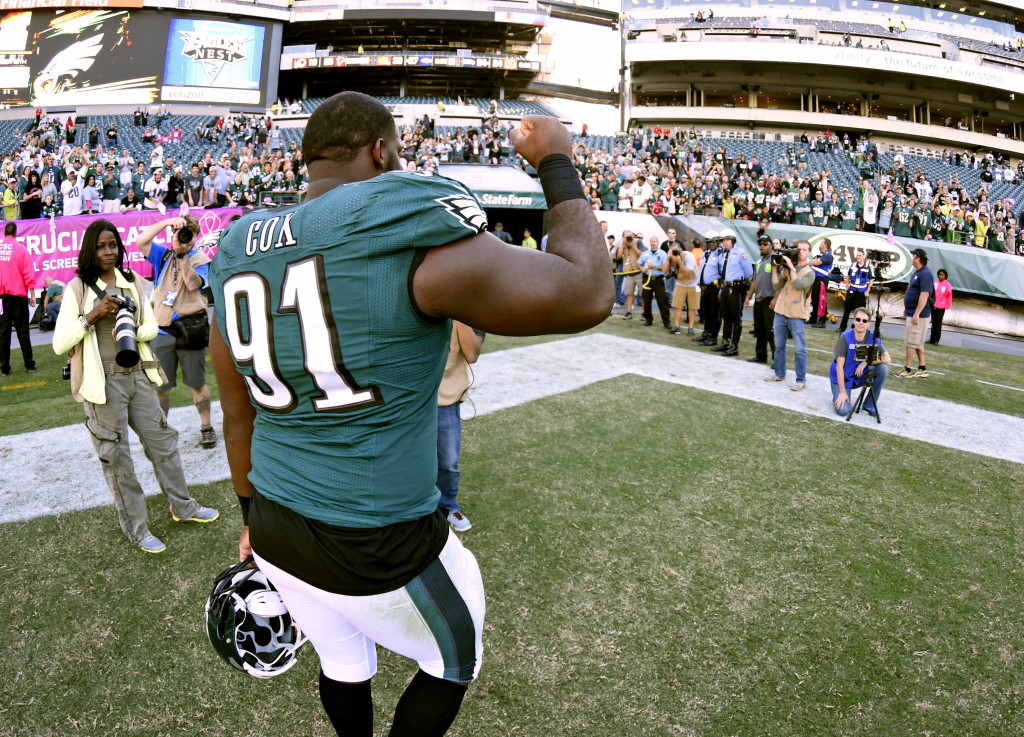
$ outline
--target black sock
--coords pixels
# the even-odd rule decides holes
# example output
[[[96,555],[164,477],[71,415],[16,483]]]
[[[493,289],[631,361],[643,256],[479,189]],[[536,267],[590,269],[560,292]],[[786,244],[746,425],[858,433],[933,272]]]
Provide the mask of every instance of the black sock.
[[[396,711],[389,737],[440,737],[445,734],[457,715],[467,689],[467,685],[432,677],[421,670],[416,674],[400,699]]]
[[[337,734],[346,737],[373,737],[373,715],[371,685],[369,680],[359,683],[348,683],[336,681],[329,678],[321,670],[319,678],[319,690],[321,702]]]
[[[918,370],[923,371],[927,370],[926,369],[925,365],[921,364],[923,365],[919,365]]]

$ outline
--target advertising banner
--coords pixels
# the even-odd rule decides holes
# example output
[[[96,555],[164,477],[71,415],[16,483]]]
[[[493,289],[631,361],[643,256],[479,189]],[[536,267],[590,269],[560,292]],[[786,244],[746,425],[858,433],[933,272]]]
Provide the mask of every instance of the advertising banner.
[[[934,274],[942,267],[948,272],[950,281],[960,293],[1024,302],[1024,257],[974,247],[896,237],[891,245],[886,235],[849,231],[835,231],[806,226],[771,224],[767,229],[768,236],[785,239],[791,244],[794,239],[804,238],[811,242],[813,251],[817,252],[817,243],[824,237],[831,239],[835,265],[845,273],[858,250],[882,250],[893,254],[890,281],[906,284],[913,271],[909,253],[921,247],[929,257],[929,267]],[[755,259],[759,257],[757,242],[758,225],[754,222],[740,221],[727,222],[720,219],[701,216],[678,217],[658,219],[663,227],[674,226],[681,239],[701,238],[712,229],[720,230],[727,225],[737,231],[740,246]]]
[[[88,226],[96,220],[107,219],[117,228],[126,249],[126,266],[147,279],[152,279],[152,269],[140,252],[136,244],[139,234],[146,228],[166,218],[175,217],[179,210],[169,210],[163,215],[153,209],[139,212],[121,214],[93,215],[17,221],[17,240],[25,245],[36,271],[38,289],[43,287],[45,277],[51,277],[65,283],[75,277],[81,238]],[[240,207],[201,210],[193,209],[190,214],[199,219],[201,230],[199,246],[203,246],[201,238],[226,227],[232,216],[244,212]],[[156,241],[166,244],[170,242],[171,233],[169,227]],[[216,251],[215,244],[206,251],[211,258]]]

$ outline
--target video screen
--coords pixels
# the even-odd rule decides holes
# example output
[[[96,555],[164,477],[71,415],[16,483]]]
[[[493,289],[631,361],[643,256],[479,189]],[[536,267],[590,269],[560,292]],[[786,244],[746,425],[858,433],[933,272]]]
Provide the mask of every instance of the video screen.
[[[260,100],[260,85],[263,62],[265,30],[263,26],[218,21],[175,18],[171,20],[161,98],[166,101],[211,102],[220,101],[244,104],[258,104]]]
[[[112,11],[27,12],[8,13],[0,19],[0,101],[9,105],[64,106],[99,104],[139,105],[153,103],[158,93],[158,79],[163,70],[163,60],[144,51],[152,49],[151,39],[161,37],[161,26],[167,23],[158,17],[116,9]]]
[[[267,24],[171,17],[167,14],[123,10],[49,11],[10,12],[0,16],[0,103],[7,106],[58,107],[101,105],[140,106],[162,101],[263,105],[264,60],[268,57],[270,38]]]

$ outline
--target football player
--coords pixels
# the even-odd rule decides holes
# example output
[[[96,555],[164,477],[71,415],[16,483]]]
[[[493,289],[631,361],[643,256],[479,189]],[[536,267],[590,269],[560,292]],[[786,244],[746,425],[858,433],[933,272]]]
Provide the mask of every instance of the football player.
[[[460,183],[431,173],[399,171],[399,141],[392,115],[378,100],[351,91],[329,98],[310,116],[301,147],[310,172],[306,200],[294,209],[250,213],[224,232],[210,275],[217,301],[211,345],[224,415],[224,437],[232,478],[244,514],[239,556],[252,554],[321,658],[320,699],[338,733],[356,737],[372,735],[371,678],[376,670],[375,643],[417,661],[420,667],[398,703],[390,735],[444,735],[481,663],[484,596],[479,567],[438,511],[436,438],[437,398],[453,319],[490,333],[517,335],[580,331],[603,321],[611,310],[614,288],[602,235],[571,161],[571,136],[555,118],[527,116],[509,136],[517,151],[538,170],[549,209],[548,253],[508,246],[487,232],[487,219],[475,196]]]

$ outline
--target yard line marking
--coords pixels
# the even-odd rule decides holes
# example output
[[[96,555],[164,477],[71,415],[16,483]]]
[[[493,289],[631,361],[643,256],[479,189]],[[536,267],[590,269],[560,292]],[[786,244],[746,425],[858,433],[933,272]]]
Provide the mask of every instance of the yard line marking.
[[[975,380],[979,383],[1007,389],[1016,390],[1014,391],[1024,392],[1024,389],[1013,387],[1003,385],[985,381],[979,380]]]
[[[36,381],[26,382],[15,384],[11,384],[0,387],[0,391],[4,391],[42,386],[48,382],[44,380],[38,380]]]
[[[812,351],[829,354],[834,354],[834,351],[831,351],[809,347],[808,346],[807,350]]]

